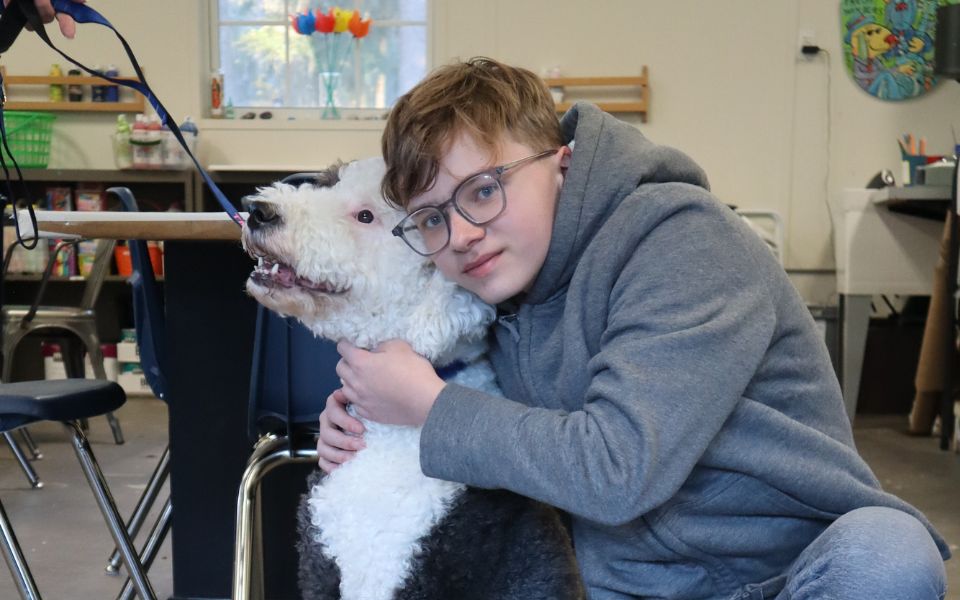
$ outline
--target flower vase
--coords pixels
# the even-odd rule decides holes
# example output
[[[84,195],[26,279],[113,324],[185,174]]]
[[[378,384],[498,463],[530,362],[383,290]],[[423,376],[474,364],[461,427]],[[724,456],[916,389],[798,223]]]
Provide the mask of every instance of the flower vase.
[[[336,105],[335,97],[335,93],[340,77],[340,73],[331,71],[320,72],[320,103],[323,107],[321,115],[321,119],[339,119],[340,115]]]

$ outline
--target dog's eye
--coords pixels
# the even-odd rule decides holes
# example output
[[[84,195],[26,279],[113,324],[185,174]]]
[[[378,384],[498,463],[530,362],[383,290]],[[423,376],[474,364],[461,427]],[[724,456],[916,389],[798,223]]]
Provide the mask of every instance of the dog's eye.
[[[373,213],[369,210],[362,210],[357,213],[356,218],[359,222],[366,224],[372,223],[374,221],[374,217]]]

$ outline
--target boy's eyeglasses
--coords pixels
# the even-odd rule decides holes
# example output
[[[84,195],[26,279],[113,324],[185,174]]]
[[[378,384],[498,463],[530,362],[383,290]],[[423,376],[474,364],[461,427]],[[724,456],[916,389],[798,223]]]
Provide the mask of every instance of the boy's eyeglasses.
[[[392,231],[393,235],[401,237],[411,249],[424,256],[430,256],[443,250],[449,243],[451,235],[450,222],[447,212],[451,205],[465,220],[476,226],[486,224],[500,215],[506,207],[506,197],[501,181],[502,175],[508,171],[554,154],[558,149],[551,149],[507,163],[473,175],[462,181],[454,190],[450,199],[438,205],[426,206],[416,210],[400,221]]]

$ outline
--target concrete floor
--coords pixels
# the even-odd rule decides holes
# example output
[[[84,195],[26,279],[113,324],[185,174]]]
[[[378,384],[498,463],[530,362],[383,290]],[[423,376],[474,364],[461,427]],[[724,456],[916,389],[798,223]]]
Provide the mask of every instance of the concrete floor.
[[[43,423],[30,427],[45,456],[35,466],[45,484],[41,490],[30,489],[6,447],[0,450],[0,496],[15,529],[45,600],[104,599],[116,597],[122,585],[121,579],[104,575],[103,566],[112,546],[108,534],[74,456],[64,429],[58,424]],[[860,417],[855,430],[858,447],[886,488],[922,509],[948,540],[957,554],[960,538],[960,456],[939,451],[934,439],[911,437],[901,434],[905,417]],[[108,426],[102,418],[92,421],[90,436],[98,459],[108,479],[122,514],[129,514],[166,442],[166,406],[155,399],[132,398],[118,413],[128,442],[120,447],[113,444]],[[168,541],[149,574],[159,598],[169,598],[173,593]],[[950,585],[947,600],[960,600],[960,557],[946,563]],[[5,568],[0,567],[0,599],[14,599],[18,595]]]

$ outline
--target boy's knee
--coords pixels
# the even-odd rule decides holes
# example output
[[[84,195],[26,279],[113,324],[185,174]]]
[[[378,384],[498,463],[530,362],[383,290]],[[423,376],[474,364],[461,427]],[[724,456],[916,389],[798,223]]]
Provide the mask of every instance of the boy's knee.
[[[945,590],[946,576],[943,561],[936,544],[925,526],[915,517],[899,510],[882,507],[869,507],[856,510],[841,518],[849,517],[856,535],[851,536],[851,552],[862,564],[858,566],[866,576],[875,578],[884,584],[878,589],[901,590],[890,597],[915,598],[940,598]]]
[[[852,511],[836,520],[805,552],[793,574],[792,590],[784,596],[791,598],[900,598],[921,600],[942,598],[946,588],[946,576],[943,561],[930,533],[918,519],[902,511],[883,507],[867,507]]]

